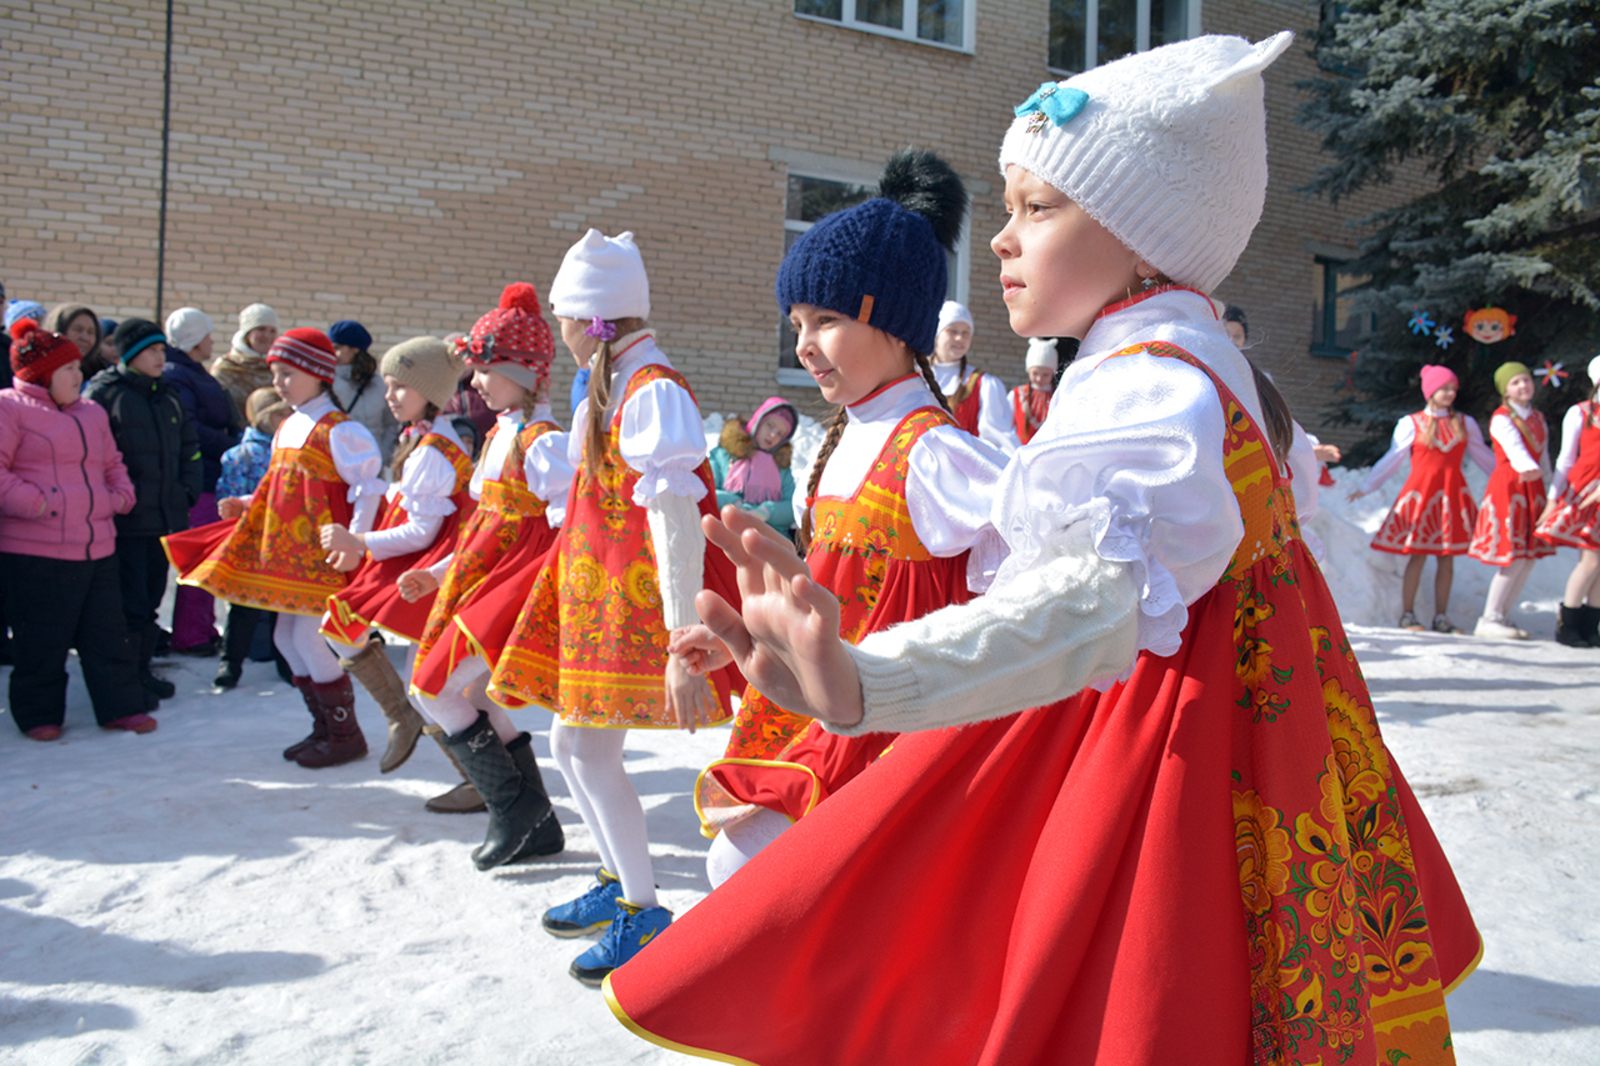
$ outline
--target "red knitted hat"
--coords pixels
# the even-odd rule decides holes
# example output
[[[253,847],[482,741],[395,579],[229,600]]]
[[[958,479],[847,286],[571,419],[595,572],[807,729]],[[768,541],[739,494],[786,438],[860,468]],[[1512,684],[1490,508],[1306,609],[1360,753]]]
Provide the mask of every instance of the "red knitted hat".
[[[469,366],[482,366],[507,362],[547,370],[555,351],[552,334],[543,317],[538,294],[531,284],[519,282],[505,287],[496,309],[484,315],[476,322],[469,335],[457,342],[457,351]]]
[[[54,372],[62,366],[81,360],[82,356],[75,344],[63,336],[43,329],[33,319],[18,319],[11,327],[10,365],[16,377],[32,384],[48,387]]]
[[[266,357],[266,362],[282,361],[324,382],[331,383],[335,377],[337,358],[330,340],[325,334],[315,328],[303,327],[290,330],[280,335],[273,343]]]

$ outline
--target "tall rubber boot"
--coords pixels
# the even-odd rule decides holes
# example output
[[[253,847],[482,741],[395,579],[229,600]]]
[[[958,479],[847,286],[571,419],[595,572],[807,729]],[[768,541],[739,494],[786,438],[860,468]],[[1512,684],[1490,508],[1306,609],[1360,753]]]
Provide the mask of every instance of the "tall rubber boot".
[[[443,731],[441,727],[429,724],[423,731],[434,739],[461,777],[461,783],[441,795],[433,797],[425,802],[425,809],[433,813],[454,814],[476,813],[486,810],[487,806],[462,769],[458,760],[443,738]]]
[[[337,680],[326,683],[311,682],[311,694],[321,707],[328,735],[297,754],[295,761],[305,768],[324,768],[344,764],[364,757],[369,750],[356,718],[353,686],[348,676],[341,675]]]
[[[547,809],[551,807],[548,793],[531,746],[531,734],[522,732],[505,746],[521,776],[524,792],[536,795]],[[535,832],[522,847],[507,860],[507,864],[530,861],[534,858],[556,854],[564,850],[564,833],[557,819],[552,815]]]
[[[548,848],[555,816],[546,796],[525,786],[522,773],[512,755],[499,739],[485,714],[480,712],[473,726],[445,739],[468,777],[488,805],[490,824],[483,844],[473,852],[473,860],[478,869],[485,870],[504,864],[530,846],[537,836]]]
[[[380,772],[387,774],[400,767],[411,755],[425,725],[424,721],[407,696],[406,686],[389,660],[383,642],[371,642],[352,658],[339,660],[341,665],[376,701],[388,721],[387,747],[379,763]]]
[[[311,687],[312,683],[310,676],[291,676],[291,683],[301,694],[313,720],[312,732],[300,741],[283,750],[283,758],[293,762],[301,752],[326,739],[327,735],[327,728],[321,706],[316,700]]]

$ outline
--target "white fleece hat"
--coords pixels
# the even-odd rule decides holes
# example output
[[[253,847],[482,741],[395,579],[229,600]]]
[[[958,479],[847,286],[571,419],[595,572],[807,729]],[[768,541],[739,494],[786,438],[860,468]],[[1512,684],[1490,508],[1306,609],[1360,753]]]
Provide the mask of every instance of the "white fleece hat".
[[[1030,338],[1025,361],[1025,369],[1044,368],[1055,370],[1058,364],[1058,358],[1055,338]]]
[[[1233,36],[1204,36],[1137,53],[1055,84],[1047,83],[1019,108],[999,153],[1000,170],[1016,163],[1062,192],[1124,244],[1173,281],[1209,293],[1226,278],[1246,246],[1263,209],[1268,170],[1262,73],[1290,44],[1294,34],[1283,31],[1257,44]]]
[[[280,328],[279,318],[275,310],[270,306],[263,303],[254,303],[239,311],[239,332],[247,334],[254,329],[263,326],[270,326],[276,329]]]
[[[624,232],[610,239],[597,229],[592,228],[566,252],[561,266],[548,291],[550,310],[559,317],[583,320],[597,317],[609,321],[625,318],[648,318],[650,310],[649,285],[642,258],[635,244],[632,232]]]
[[[191,307],[185,307],[174,311],[166,317],[164,330],[169,344],[186,353],[192,350],[215,331],[215,327],[211,319],[199,309]]]
[[[948,300],[942,305],[938,318],[935,334],[941,333],[952,324],[963,321],[970,328],[975,329],[974,319],[966,306],[956,301]]]
[[[1600,385],[1600,354],[1592,359],[1588,365],[1587,372],[1593,384]]]

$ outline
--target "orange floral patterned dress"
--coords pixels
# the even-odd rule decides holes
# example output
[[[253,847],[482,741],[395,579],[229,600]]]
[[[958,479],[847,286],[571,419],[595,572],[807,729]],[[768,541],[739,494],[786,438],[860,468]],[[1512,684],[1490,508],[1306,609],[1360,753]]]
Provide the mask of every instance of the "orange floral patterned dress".
[[[1038,709],[958,728],[908,733],[833,801],[819,806],[609,977],[605,992],[617,1017],[645,1039],[723,1061],[778,1064],[914,1062],[928,1066],[1335,1064],[1437,1066],[1454,1062],[1444,992],[1475,966],[1481,943],[1446,859],[1380,736],[1368,692],[1326,586],[1299,537],[1292,498],[1264,437],[1245,410],[1213,374],[1228,429],[1222,456],[1246,531],[1221,580],[1191,605],[1179,650],[1165,658],[1141,651],[1128,680]],[[759,990],[760,1011],[731,1010],[705,988]],[[1174,345],[1149,343],[1136,350],[1202,365]]]
[[[1479,508],[1478,518],[1468,554],[1492,566],[1504,566],[1521,559],[1536,559],[1555,554],[1555,548],[1538,536],[1535,531],[1546,503],[1544,480],[1522,481],[1499,440],[1493,440],[1496,463]],[[1537,461],[1544,455],[1548,440],[1548,430],[1543,414],[1535,409],[1519,431],[1530,455]],[[1502,404],[1492,417],[1512,417],[1510,409]]]
[[[934,557],[919,539],[906,504],[905,487],[913,445],[933,427],[955,424],[953,418],[939,407],[926,407],[906,415],[892,431],[854,498],[823,497],[815,502],[815,531],[806,560],[815,581],[835,593],[841,608],[841,637],[853,645],[870,633],[969,598],[966,579],[968,553],[942,558]],[[798,819],[854,777],[894,740],[895,734],[883,733],[857,738],[838,737],[823,730],[812,720],[780,709],[751,687],[746,688],[724,758],[709,765],[698,779],[695,800],[705,834],[714,836],[720,826],[749,812],[753,803]]]
[[[320,526],[331,523],[349,524],[352,513],[345,482],[338,475],[329,445],[330,432],[348,417],[335,409],[319,418],[300,448],[274,447],[266,475],[241,518],[211,523],[163,538],[164,547],[181,583],[196,586],[227,602],[289,614],[320,616],[326,611],[328,596],[345,588],[348,576],[327,565],[319,538]]]
[[[450,498],[456,509],[444,519],[432,544],[423,550],[378,560],[368,557],[352,575],[348,586],[328,598],[328,615],[321,632],[346,644],[362,644],[369,630],[375,627],[417,644],[423,637],[435,596],[429,595],[408,603],[398,592],[397,581],[407,570],[430,567],[452,551],[462,520],[476,508],[468,489],[472,474],[471,460],[457,443],[442,435],[432,432],[424,434],[415,449],[433,448],[447,458],[456,473],[455,486]],[[404,526],[409,517],[399,498],[386,502],[375,523],[374,532]]]
[[[495,667],[489,687],[491,697],[510,708],[538,704],[553,708],[567,724],[606,728],[677,728],[663,701],[667,637],[654,553],[644,509],[631,502],[640,475],[620,455],[622,410],[636,392],[654,380],[669,380],[693,394],[680,374],[667,366],[648,364],[633,372],[611,419],[605,449],[592,475],[586,463],[579,467],[564,522],[552,550],[552,559],[540,572]],[[740,602],[732,566],[722,552],[707,542],[703,584],[736,605]],[[722,722],[730,716],[731,695],[743,680],[731,667],[710,675]],[[702,462],[698,473],[707,490],[698,507],[702,515],[715,513],[716,494],[709,463]]]
[[[480,599],[507,582],[515,583],[538,572],[542,558],[556,537],[546,518],[547,503],[528,489],[524,459],[534,441],[547,433],[562,432],[556,422],[535,420],[521,427],[497,477],[484,479],[476,508],[462,525],[454,543],[454,556],[432,604],[413,671],[412,688],[423,695],[437,697],[455,668],[468,657],[489,655],[461,625],[464,614]],[[482,456],[490,455],[490,443],[500,427],[497,422],[483,444]]]

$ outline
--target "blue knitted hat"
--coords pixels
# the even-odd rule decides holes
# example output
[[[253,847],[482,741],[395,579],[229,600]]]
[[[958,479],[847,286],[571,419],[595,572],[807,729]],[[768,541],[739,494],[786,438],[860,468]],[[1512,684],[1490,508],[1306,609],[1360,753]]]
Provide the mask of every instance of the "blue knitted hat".
[[[947,252],[954,248],[967,207],[967,196],[958,175],[940,158],[928,151],[906,150],[889,160],[880,178],[878,197],[821,219],[795,242],[780,265],[775,286],[776,301],[785,316],[795,303],[824,307],[864,322],[905,342],[913,350],[926,355],[933,350],[939,311],[947,296]]]
[[[356,320],[342,320],[332,324],[326,334],[332,343],[347,346],[361,350],[369,349],[373,340],[369,331]]]

